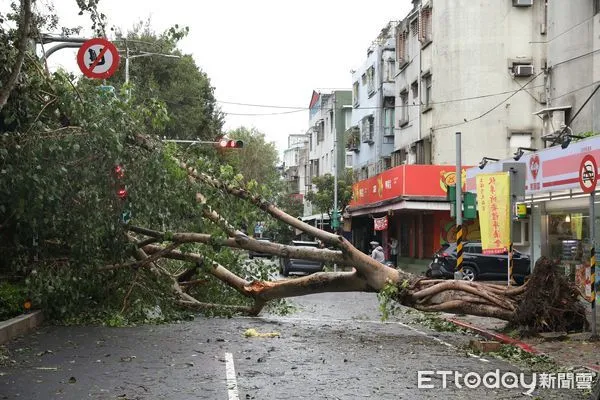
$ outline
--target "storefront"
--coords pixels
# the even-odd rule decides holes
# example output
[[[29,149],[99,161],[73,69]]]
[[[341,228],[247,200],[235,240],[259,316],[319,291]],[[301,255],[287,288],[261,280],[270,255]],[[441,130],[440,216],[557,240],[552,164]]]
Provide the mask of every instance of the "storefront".
[[[456,179],[454,166],[430,165],[403,165],[391,169],[373,177],[359,182],[353,185],[353,198],[348,208],[346,218],[350,218],[353,242],[356,247],[365,252],[369,251],[369,242],[373,240],[386,245],[392,236],[399,241],[399,256],[423,259],[431,257],[440,247],[444,243],[455,240],[454,219],[450,217],[450,206],[446,198],[446,185],[453,185]],[[471,222],[471,238],[478,238],[478,224]],[[383,247],[387,254],[389,249],[387,245]],[[466,175],[466,169],[463,169],[463,179]]]
[[[523,199],[528,205],[529,215],[528,220],[515,222],[513,227],[515,247],[531,255],[534,260],[543,255],[552,258],[565,268],[565,272],[575,280],[577,270],[582,275],[589,264],[590,228],[590,195],[583,192],[581,181],[585,181],[585,185],[591,185],[582,163],[585,157],[591,157],[598,163],[600,159],[600,137],[594,137],[572,143],[565,149],[558,146],[523,155],[517,162],[525,164],[525,195]],[[467,190],[475,193],[475,178],[477,174],[503,171],[503,163],[515,163],[514,158],[488,164],[483,168],[471,168],[467,170]],[[600,226],[598,217],[600,213],[600,199],[597,197],[594,207],[595,215],[596,243],[600,234]]]

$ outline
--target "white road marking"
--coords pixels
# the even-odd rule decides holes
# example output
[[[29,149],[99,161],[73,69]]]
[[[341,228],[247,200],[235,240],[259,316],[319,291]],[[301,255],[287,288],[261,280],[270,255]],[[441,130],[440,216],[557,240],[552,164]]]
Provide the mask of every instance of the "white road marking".
[[[239,400],[238,390],[235,369],[233,357],[231,353],[225,353],[226,371],[227,384],[228,392],[228,400]]]

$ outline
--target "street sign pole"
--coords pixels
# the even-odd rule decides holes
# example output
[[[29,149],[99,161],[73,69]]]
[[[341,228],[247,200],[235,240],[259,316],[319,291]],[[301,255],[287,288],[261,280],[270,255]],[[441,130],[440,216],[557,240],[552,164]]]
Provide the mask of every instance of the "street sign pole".
[[[579,170],[579,180],[580,186],[584,193],[590,193],[589,208],[590,219],[589,228],[591,249],[590,254],[591,306],[591,313],[592,337],[597,338],[596,307],[596,299],[597,289],[595,271],[596,267],[595,244],[595,192],[598,180],[598,168],[597,163],[593,155],[587,154],[582,159]]]
[[[595,256],[595,194],[593,191],[590,195],[590,205],[589,203],[590,211],[590,239],[591,243],[590,260],[590,268],[591,290],[591,315],[592,337],[597,337],[596,309],[596,296],[597,292],[595,272],[596,257]]]

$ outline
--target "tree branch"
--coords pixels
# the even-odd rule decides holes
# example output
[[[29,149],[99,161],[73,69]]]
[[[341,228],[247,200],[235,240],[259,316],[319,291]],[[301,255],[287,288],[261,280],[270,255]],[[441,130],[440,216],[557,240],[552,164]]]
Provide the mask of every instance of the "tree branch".
[[[17,46],[18,54],[15,64],[6,84],[2,85],[3,90],[0,94],[0,111],[5,106],[11,93],[15,86],[22,67],[27,49],[26,49],[29,36],[30,28],[32,17],[31,4],[31,0],[22,0],[23,16],[19,28],[20,38]]]

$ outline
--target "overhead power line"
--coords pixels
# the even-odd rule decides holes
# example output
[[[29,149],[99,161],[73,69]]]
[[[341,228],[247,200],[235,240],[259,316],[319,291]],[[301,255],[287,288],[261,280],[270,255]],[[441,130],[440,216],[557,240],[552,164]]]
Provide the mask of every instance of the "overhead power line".
[[[512,94],[502,101],[483,113],[474,118],[468,119],[465,118],[464,121],[458,123],[432,128],[434,130],[446,129],[466,124],[473,121],[480,119],[484,117],[502,105],[511,98],[520,92],[524,90],[527,86],[545,72],[543,70],[537,74],[532,78],[524,85],[517,90],[515,90]]]
[[[304,111],[311,109],[308,107],[289,106],[275,105],[270,105],[238,102],[217,100],[218,103],[251,107],[264,108],[287,109],[292,109],[298,111]],[[443,101],[431,102],[430,105],[446,104],[450,103],[473,100],[497,96],[505,94],[510,94],[514,92],[514,90],[481,95],[462,98],[447,100]],[[353,107],[358,110],[375,109],[383,109],[383,106],[375,107],[360,107]],[[419,104],[408,104],[409,107],[419,107]],[[545,85],[538,85],[532,86],[530,89],[542,87]],[[396,105],[396,107],[400,107],[400,105]]]
[[[301,109],[299,110],[285,111],[281,112],[263,113],[232,113],[224,111],[222,111],[223,113],[227,115],[238,116],[269,116],[280,115],[296,113],[306,111],[306,109]]]

